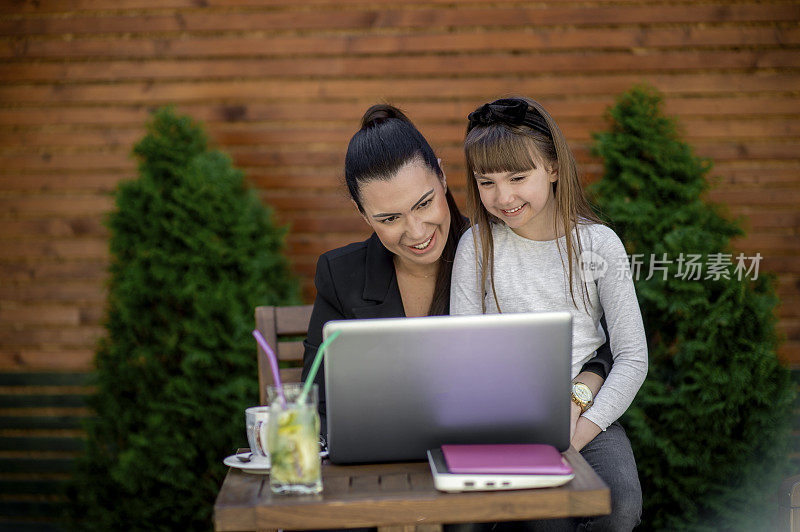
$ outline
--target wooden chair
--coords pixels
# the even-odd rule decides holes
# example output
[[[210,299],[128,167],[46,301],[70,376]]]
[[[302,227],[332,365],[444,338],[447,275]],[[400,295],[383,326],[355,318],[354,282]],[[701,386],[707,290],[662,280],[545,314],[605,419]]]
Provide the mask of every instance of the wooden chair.
[[[260,306],[255,308],[255,316],[256,326],[270,346],[274,349],[281,366],[290,366],[281,368],[280,373],[283,382],[300,382],[304,349],[301,337],[306,336],[313,305],[303,305],[301,306]],[[268,385],[275,384],[266,353],[259,346],[257,351],[260,396],[261,404],[267,404],[266,390]]]
[[[781,530],[788,532],[800,532],[800,475],[796,475],[785,479],[780,488],[780,510],[781,520],[779,524]]]

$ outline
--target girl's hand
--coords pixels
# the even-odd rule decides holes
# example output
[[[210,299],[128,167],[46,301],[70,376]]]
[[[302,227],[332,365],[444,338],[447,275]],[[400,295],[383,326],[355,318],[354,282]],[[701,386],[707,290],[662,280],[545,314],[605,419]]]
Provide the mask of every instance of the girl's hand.
[[[579,452],[583,447],[594,439],[601,431],[600,427],[585,417],[581,416],[576,423],[574,433],[571,438],[571,445]]]
[[[570,420],[570,442],[572,442],[576,429],[576,425],[581,415],[581,410],[579,406],[573,401],[571,401]]]
[[[602,431],[598,426],[581,415],[580,407],[573,401],[571,401],[570,422],[570,442],[579,452],[584,446],[595,438]],[[604,383],[604,379],[596,374],[591,372],[581,372],[572,382],[582,382],[590,388],[595,397]]]

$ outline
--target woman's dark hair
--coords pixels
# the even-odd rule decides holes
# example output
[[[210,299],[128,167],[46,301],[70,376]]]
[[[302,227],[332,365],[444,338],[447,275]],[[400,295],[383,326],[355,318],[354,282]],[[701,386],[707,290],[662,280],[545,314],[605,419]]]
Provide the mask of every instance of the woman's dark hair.
[[[363,184],[376,180],[391,180],[402,167],[411,162],[418,161],[430,168],[442,181],[444,176],[435,154],[427,141],[402,111],[388,104],[377,104],[369,108],[363,116],[360,129],[350,140],[345,160],[345,181],[349,192],[359,211],[364,212],[360,194]],[[460,212],[449,190],[445,190],[445,195],[451,219],[449,232],[439,263],[433,297],[428,315],[449,315],[450,283],[453,262],[459,238],[469,225]]]

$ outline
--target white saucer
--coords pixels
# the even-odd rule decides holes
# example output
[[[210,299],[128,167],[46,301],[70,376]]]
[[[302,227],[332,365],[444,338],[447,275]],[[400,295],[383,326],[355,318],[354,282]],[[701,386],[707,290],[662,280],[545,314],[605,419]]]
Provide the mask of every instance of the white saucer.
[[[226,457],[223,461],[223,463],[228,466],[243,470],[245,472],[255,474],[268,474],[270,470],[270,461],[269,457],[263,458],[255,456],[248,462],[243,462],[238,459],[236,454]]]

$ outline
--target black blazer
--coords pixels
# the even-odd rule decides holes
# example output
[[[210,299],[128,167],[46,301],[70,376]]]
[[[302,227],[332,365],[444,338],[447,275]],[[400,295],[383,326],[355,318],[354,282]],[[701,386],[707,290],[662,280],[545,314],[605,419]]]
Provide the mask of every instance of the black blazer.
[[[375,318],[406,317],[396,277],[392,253],[385,248],[374,232],[367,240],[342,247],[322,254],[317,263],[315,282],[317,293],[309,324],[308,335],[304,342],[304,350],[302,379],[305,381],[322,339],[322,328],[329,320]],[[583,371],[592,371],[606,379],[612,363],[611,353],[607,342],[598,351],[597,356],[584,365]],[[326,434],[325,421],[326,413],[324,375],[321,365],[314,382],[319,386],[319,408],[322,424],[322,434]]]

